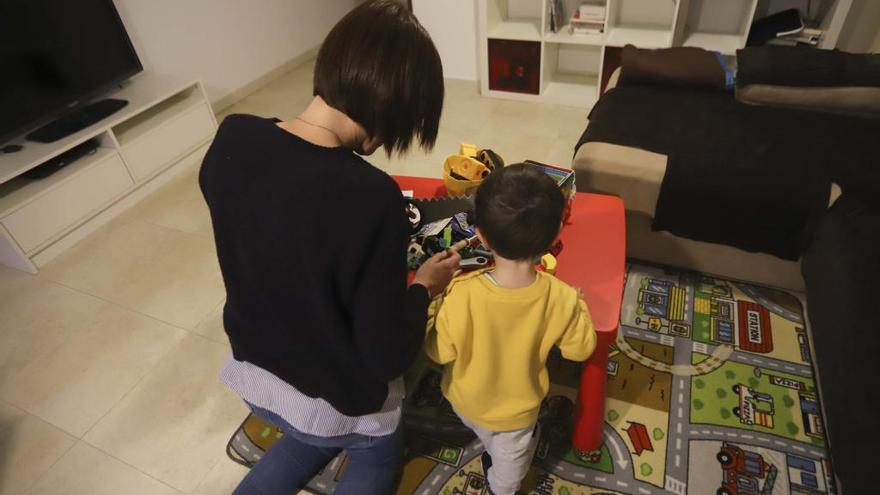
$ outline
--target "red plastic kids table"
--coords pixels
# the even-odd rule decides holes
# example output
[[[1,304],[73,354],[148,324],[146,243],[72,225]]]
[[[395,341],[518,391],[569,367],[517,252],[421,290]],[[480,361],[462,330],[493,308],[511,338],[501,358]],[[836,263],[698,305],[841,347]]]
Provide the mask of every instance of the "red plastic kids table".
[[[623,201],[618,197],[578,192],[572,205],[570,220],[564,227],[561,234],[564,248],[558,259],[557,276],[570,285],[581,288],[591,313],[598,336],[598,347],[585,365],[582,373],[572,442],[577,450],[589,452],[597,450],[601,447],[607,374],[608,346],[616,340],[625,276],[625,225]],[[418,198],[442,196],[447,193],[441,179],[437,179],[394,176],[401,190],[412,190]]]

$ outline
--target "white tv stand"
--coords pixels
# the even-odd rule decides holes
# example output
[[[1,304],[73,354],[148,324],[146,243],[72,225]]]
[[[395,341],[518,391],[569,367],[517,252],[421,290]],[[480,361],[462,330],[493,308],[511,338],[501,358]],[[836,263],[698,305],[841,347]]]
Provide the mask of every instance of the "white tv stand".
[[[217,123],[203,87],[199,81],[187,82],[146,73],[131,80],[118,90],[105,96],[129,100],[127,106],[98,123],[60,140],[49,144],[25,142],[20,138],[10,142],[24,144],[24,149],[16,153],[0,155],[0,264],[34,273],[47,262],[186,168],[201,160],[215,132]],[[78,160],[44,179],[32,180],[19,175],[93,137],[100,143],[97,151]]]

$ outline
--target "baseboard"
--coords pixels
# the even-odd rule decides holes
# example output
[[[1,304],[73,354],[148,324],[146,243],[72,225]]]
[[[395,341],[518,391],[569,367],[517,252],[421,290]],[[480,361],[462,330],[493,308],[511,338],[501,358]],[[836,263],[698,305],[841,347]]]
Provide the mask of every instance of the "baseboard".
[[[212,108],[215,114],[219,114],[224,110],[286,73],[300,66],[316,57],[321,45],[317,45],[275,68],[262,75],[250,82],[222,97],[212,103]]]

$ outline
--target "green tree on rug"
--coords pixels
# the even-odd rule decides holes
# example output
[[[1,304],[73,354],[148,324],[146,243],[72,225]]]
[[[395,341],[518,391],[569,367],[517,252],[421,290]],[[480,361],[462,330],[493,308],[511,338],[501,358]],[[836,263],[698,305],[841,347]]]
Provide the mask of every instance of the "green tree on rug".
[[[790,408],[794,405],[794,400],[788,395],[787,395],[783,397],[783,402],[785,406],[785,407]]]
[[[722,388],[717,388],[716,390],[716,394],[719,399],[722,399],[726,397],[727,395],[727,391]]]
[[[694,380],[694,386],[698,389],[703,389],[705,386],[705,381],[702,379],[698,378]]]
[[[560,488],[557,493],[559,495],[571,495],[571,491],[566,487],[560,487]]]
[[[658,427],[659,428],[654,428],[653,432],[652,433],[655,441],[659,441],[663,439],[665,435],[665,434],[662,429]]]
[[[800,431],[798,426],[793,422],[789,421],[786,425],[786,427],[788,431],[791,435],[795,435]]]
[[[642,476],[646,477],[651,475],[653,473],[653,469],[651,465],[647,463],[642,463],[640,467],[640,471],[642,475]]]
[[[749,387],[753,389],[757,387],[760,383],[759,379],[755,377],[750,377],[748,381],[749,383]]]
[[[703,409],[704,405],[704,403],[699,399],[694,399],[693,402],[693,408],[697,410],[699,410]]]
[[[727,419],[730,418],[731,414],[730,410],[729,410],[725,408],[721,408],[720,410],[720,414],[723,419]]]
[[[736,377],[736,373],[733,371],[728,369],[728,370],[725,371],[725,377],[729,380],[734,380]]]
[[[607,416],[609,422],[615,422],[620,417],[619,413],[612,409],[608,411]]]

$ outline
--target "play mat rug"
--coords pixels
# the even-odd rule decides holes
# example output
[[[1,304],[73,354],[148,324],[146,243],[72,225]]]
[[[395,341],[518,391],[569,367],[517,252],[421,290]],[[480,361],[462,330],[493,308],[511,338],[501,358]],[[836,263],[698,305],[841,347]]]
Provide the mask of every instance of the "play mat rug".
[[[637,264],[629,264],[621,316],[621,331],[609,359],[605,433],[606,441],[599,452],[585,455],[573,451],[570,441],[573,409],[579,377],[579,365],[550,356],[551,388],[540,415],[542,437],[532,467],[522,486],[523,493],[549,495],[609,494],[748,495],[834,493],[802,308],[797,298],[783,292],[690,273]],[[439,370],[422,360],[407,375],[408,394],[404,419],[408,437],[407,461],[398,495],[485,495],[487,491],[479,460],[481,445],[457,419],[439,391]],[[229,442],[228,453],[235,461],[251,466],[279,435],[275,428],[249,416]],[[344,455],[332,461],[307,487],[317,494],[330,494],[346,466]]]

